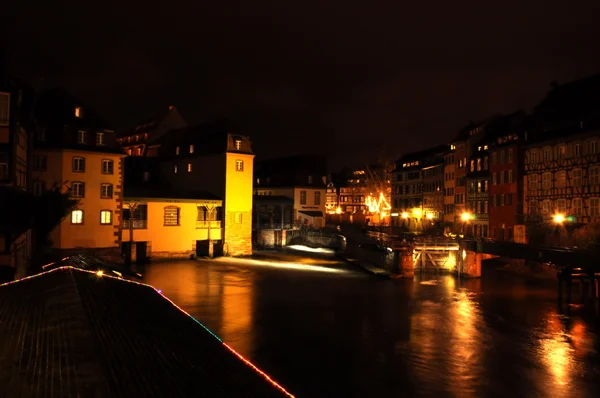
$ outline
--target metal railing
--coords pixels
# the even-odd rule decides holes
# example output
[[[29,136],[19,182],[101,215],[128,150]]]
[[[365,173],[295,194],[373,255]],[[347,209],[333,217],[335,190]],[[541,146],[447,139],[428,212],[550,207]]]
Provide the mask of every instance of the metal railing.
[[[147,229],[147,220],[137,220],[133,219],[135,220],[124,220],[123,223],[123,228],[128,230],[131,226],[130,227],[130,222],[133,221],[133,229]]]
[[[196,223],[196,227],[197,229],[212,228],[221,228],[221,221],[216,220],[212,220],[210,221],[197,221]]]

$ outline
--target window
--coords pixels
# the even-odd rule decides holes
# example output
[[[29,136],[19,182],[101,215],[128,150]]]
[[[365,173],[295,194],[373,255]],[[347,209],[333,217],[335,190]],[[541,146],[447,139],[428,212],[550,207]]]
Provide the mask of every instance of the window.
[[[148,214],[147,209],[147,204],[139,204],[133,205],[129,203],[125,203],[122,212],[123,228],[128,229],[131,227],[134,229],[146,229],[147,227]],[[133,212],[131,211],[133,206]]]
[[[560,159],[564,158],[566,153],[566,147],[564,146],[559,146],[557,152],[557,158]]]
[[[477,193],[481,193],[482,191],[482,185],[481,181],[478,181],[477,184]]]
[[[542,176],[542,189],[545,191],[550,190],[552,187],[552,173],[547,172],[549,173],[544,173]]]
[[[37,155],[39,156],[34,156],[32,160],[32,167],[34,171],[46,171],[47,169],[47,156],[45,155]]]
[[[497,173],[493,172],[495,173],[492,173],[492,184],[495,185],[497,184]]]
[[[100,213],[100,224],[103,225],[112,225],[112,211],[108,210],[102,210]]]
[[[572,171],[572,185],[575,186],[581,186],[582,184],[582,170],[580,169],[576,169]]]
[[[581,144],[574,144],[573,149],[573,154],[576,158],[577,157],[581,156]]]
[[[192,165],[193,164],[189,163],[187,165],[187,171],[188,173],[192,172]]]
[[[137,156],[141,156],[142,152],[142,148],[141,147],[137,147],[136,150],[136,154]]]
[[[86,142],[86,131],[82,130],[80,130],[79,132],[78,130],[77,141],[80,144],[85,144]]]
[[[500,150],[499,156],[499,160],[500,164],[504,164],[505,162],[505,153],[503,149],[501,152]]]
[[[578,216],[582,216],[583,214],[583,200],[580,198],[574,198],[572,201],[572,211],[573,215]]]
[[[506,200],[506,205],[512,205],[513,203],[513,193],[509,193],[508,195],[507,193]]]
[[[72,162],[72,171],[75,172],[85,172],[85,158],[79,157],[73,157]]]
[[[545,215],[551,214],[552,210],[552,201],[550,200],[544,200],[542,203],[542,214]]]
[[[567,208],[565,199],[558,199],[556,202],[556,208],[557,212],[564,215],[566,212]]]
[[[488,192],[489,190],[489,182],[490,181],[486,180],[484,182],[483,188],[483,192]]]
[[[600,168],[598,167],[590,167],[589,172],[589,184],[594,185],[600,184]]]
[[[315,193],[314,191],[314,204],[316,205],[320,205],[321,199],[321,192],[316,191]]]
[[[236,171],[243,171],[244,169],[244,165],[243,160],[236,160]]]
[[[566,186],[566,171],[559,171],[555,173],[555,187],[558,188],[565,188]]]
[[[493,165],[495,165],[497,162],[497,153],[495,152],[490,156],[492,156],[491,163]]]
[[[481,171],[482,167],[482,165],[481,158],[478,158],[477,161],[477,171]]]
[[[97,132],[96,135],[96,145],[105,145],[104,133],[102,132]]]
[[[192,143],[189,147],[189,152],[190,154],[194,153],[194,146]]]
[[[73,210],[71,214],[71,223],[74,224],[83,224],[83,210]]]
[[[239,151],[241,148],[241,140],[235,140],[235,149]]]
[[[533,151],[531,151],[530,154],[529,163],[538,163],[540,160],[539,151],[535,150]]]
[[[511,148],[510,147],[507,151],[507,162],[509,163],[513,161],[513,149]]]
[[[543,151],[543,161],[551,161],[552,159],[552,152],[551,148],[545,148]]]
[[[470,165],[470,170],[471,172],[475,171],[475,161],[473,160],[471,160]]]
[[[113,186],[112,184],[104,183],[102,184],[101,185],[101,198],[104,199],[112,199],[113,195]]]
[[[39,196],[45,191],[45,183],[42,181],[35,181],[33,185],[33,191],[34,195]]]
[[[306,205],[307,199],[307,191],[300,191],[300,204]]]
[[[9,125],[10,117],[10,93],[9,93],[4,92],[0,93],[0,125],[4,126],[8,126]]]
[[[85,183],[83,182],[73,182],[71,186],[71,197],[77,198],[81,198],[85,197]]]
[[[164,208],[164,225],[167,226],[178,226],[179,224],[180,210],[178,207],[172,206],[168,206]]]
[[[178,145],[175,149],[176,156],[177,155],[181,154],[180,153],[180,148]]]
[[[540,175],[534,174],[527,176],[528,180],[528,187],[530,191],[534,191],[538,190],[538,186],[539,176]]]
[[[590,154],[597,154],[598,152],[598,141],[591,141],[589,145],[589,150]]]
[[[498,184],[504,184],[505,180],[504,179],[504,171],[502,171],[498,173],[498,175],[499,179]]]
[[[538,213],[538,202],[534,200],[530,200],[528,204],[529,204],[529,214],[534,215]]]
[[[509,170],[508,172],[508,176],[507,181],[508,183],[512,183],[514,181],[513,176],[513,170]]]
[[[74,116],[77,118],[82,118],[82,112],[83,114],[81,107],[75,107],[74,110]]]
[[[113,174],[113,168],[114,164],[112,160],[107,159],[103,159],[105,160],[102,160],[102,174]]]
[[[173,165],[173,172],[176,173],[178,172],[178,169],[177,165]]]
[[[240,212],[236,213],[235,212],[234,219],[235,223],[241,224],[242,222],[242,213],[238,213]]]
[[[600,216],[600,199],[598,198],[592,198],[590,199],[589,216],[592,217],[596,217]]]

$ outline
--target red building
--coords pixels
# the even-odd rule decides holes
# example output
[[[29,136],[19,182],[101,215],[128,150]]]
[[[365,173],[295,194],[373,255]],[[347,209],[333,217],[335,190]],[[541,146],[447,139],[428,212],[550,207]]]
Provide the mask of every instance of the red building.
[[[493,143],[490,143],[490,199],[489,218],[490,238],[499,241],[523,241],[520,237],[524,234],[523,215],[523,206],[522,159],[520,148],[524,134],[520,131],[524,118],[524,113],[518,113],[505,117],[499,130],[494,134]]]

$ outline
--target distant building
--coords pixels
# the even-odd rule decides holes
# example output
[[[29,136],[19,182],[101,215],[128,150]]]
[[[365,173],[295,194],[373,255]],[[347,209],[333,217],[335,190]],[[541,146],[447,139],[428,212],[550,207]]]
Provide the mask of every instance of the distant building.
[[[444,204],[443,217],[444,225],[453,229],[455,229],[456,219],[455,200],[456,201],[455,193],[456,185],[456,146],[452,143],[444,157]]]
[[[197,200],[203,199],[220,200],[223,205],[209,217],[219,217],[209,220],[221,223],[221,241],[214,244],[222,245],[224,254],[235,256],[252,254],[252,191],[254,155],[249,137],[232,133],[219,126],[206,124],[171,130],[152,142],[152,156],[157,158],[158,168],[155,173],[160,173],[162,181],[165,181],[174,192],[166,197],[175,199],[181,196]],[[210,198],[195,195],[198,191],[210,194]]]
[[[490,183],[489,164],[489,145],[486,140],[486,124],[482,124],[476,129],[482,129],[482,140],[473,145],[473,149],[467,162],[466,183],[467,188],[466,199],[466,212],[469,216],[466,231],[466,235],[470,237],[480,237],[485,238],[489,237],[489,187]]]
[[[188,126],[180,114],[175,106],[169,106],[165,112],[153,119],[148,119],[141,122],[132,129],[119,134],[118,142],[127,154],[131,156],[157,156],[159,145],[155,145],[157,141],[170,131],[186,127]]]
[[[309,226],[315,228],[320,228],[325,226],[327,174],[326,167],[326,158],[319,156],[306,155],[274,159],[261,162],[257,162],[254,191],[256,195],[270,195],[287,197],[293,200],[293,218],[295,226]]]
[[[58,186],[69,191],[72,198],[78,200],[77,206],[71,213],[50,235],[54,248],[65,249],[98,248],[118,248],[121,241],[121,223],[122,189],[122,161],[125,155],[117,144],[114,131],[89,108],[83,105],[80,101],[61,89],[52,89],[41,94],[36,105],[36,118],[39,125],[31,161],[31,183],[34,194],[40,194],[50,187]]]

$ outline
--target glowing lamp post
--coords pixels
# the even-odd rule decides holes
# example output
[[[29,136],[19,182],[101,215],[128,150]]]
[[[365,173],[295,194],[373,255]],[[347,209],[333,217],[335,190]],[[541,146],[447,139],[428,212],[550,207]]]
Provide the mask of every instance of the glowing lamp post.
[[[403,212],[401,215],[402,218],[406,220],[407,218],[408,220],[409,214],[407,212]]]
[[[426,217],[428,220],[432,220],[434,217],[435,216],[431,213],[428,213]]]
[[[463,235],[465,235],[466,231],[466,225],[471,218],[471,214],[467,212],[463,212],[461,215],[461,219],[463,222]]]
[[[557,246],[560,246],[560,230],[561,224],[562,226],[565,221],[565,216],[562,214],[555,214],[553,217],[553,221],[556,225],[557,235]]]

